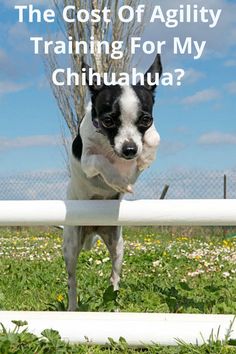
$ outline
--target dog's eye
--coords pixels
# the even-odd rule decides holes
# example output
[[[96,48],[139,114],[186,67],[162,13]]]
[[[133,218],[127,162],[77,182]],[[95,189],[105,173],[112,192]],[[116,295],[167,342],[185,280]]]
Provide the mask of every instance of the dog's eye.
[[[142,115],[144,116],[141,116],[138,122],[138,126],[141,127],[148,128],[152,125],[153,121],[153,118],[151,116],[147,115]]]
[[[105,128],[109,128],[110,129],[115,127],[115,123],[112,117],[108,116],[106,117],[105,117],[101,120],[102,124]]]

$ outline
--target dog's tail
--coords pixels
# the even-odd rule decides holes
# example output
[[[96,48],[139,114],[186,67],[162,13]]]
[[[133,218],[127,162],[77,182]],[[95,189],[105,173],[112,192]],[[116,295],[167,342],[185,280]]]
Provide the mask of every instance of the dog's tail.
[[[90,250],[100,238],[98,235],[94,235],[94,234],[92,235],[86,235],[83,246],[84,251],[85,250]]]

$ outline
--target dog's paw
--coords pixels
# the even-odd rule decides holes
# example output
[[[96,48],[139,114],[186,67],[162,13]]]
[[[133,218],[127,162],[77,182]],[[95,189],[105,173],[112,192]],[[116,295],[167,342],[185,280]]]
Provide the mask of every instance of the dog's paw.
[[[142,160],[144,159],[138,159],[137,163],[137,167],[140,172],[141,170],[141,172],[150,167],[150,166],[152,162],[153,161]]]
[[[132,185],[128,185],[127,188],[127,192],[132,194],[133,193],[133,189]]]
[[[122,186],[123,185],[118,184],[120,185],[116,185],[114,183],[111,187],[115,190],[120,193],[128,193],[132,194],[133,193],[133,189],[131,185],[129,184],[128,186],[127,184]]]
[[[127,177],[123,177],[119,176],[119,178],[112,178],[110,181],[106,180],[106,182],[111,188],[120,193],[133,193],[133,189],[128,178]]]

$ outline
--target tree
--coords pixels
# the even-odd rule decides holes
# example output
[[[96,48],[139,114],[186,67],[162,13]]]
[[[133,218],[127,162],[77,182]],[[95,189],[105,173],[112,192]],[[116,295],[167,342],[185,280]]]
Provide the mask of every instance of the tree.
[[[88,43],[93,36],[95,44],[94,54],[90,54],[84,55],[83,53],[77,54],[75,50],[75,45],[73,45],[73,54],[67,58],[67,66],[70,66],[74,72],[81,72],[81,64],[83,60],[90,64],[98,74],[115,72],[118,74],[122,71],[130,72],[132,56],[129,50],[129,42],[131,37],[141,35],[144,28],[144,24],[137,23],[135,20],[129,23],[124,23],[119,20],[118,15],[118,8],[123,5],[127,5],[136,8],[141,2],[141,0],[93,0],[89,1],[83,0],[52,0],[59,15],[59,20],[58,25],[65,38],[71,37],[73,41],[85,41]],[[78,126],[85,113],[86,103],[86,87],[81,85],[79,86],[74,85],[70,86],[56,86],[50,81],[51,87],[59,108],[66,123],[73,139],[77,134]],[[83,9],[90,11],[97,9],[103,10],[106,7],[110,9],[112,14],[110,23],[107,23],[103,20],[97,23],[88,22],[84,23],[77,21],[73,23],[68,23],[63,20],[61,15],[64,7],[69,5],[74,5],[76,10]],[[96,48],[98,48],[98,43],[105,40],[111,43],[114,41],[124,41],[123,50],[124,54],[122,59],[113,59],[107,54],[100,54]],[[45,61],[49,76],[50,78],[53,72],[58,66],[58,59],[52,51]],[[71,17],[74,15],[71,12]]]

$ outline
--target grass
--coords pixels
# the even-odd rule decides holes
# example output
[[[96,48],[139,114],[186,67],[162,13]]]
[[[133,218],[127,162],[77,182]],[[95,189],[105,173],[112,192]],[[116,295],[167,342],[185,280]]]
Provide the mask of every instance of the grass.
[[[196,236],[189,234],[189,230],[184,230],[176,236],[177,230],[144,228],[141,229],[125,229],[125,254],[121,286],[120,291],[114,293],[109,286],[110,263],[107,251],[104,245],[99,241],[94,249],[89,252],[82,252],[78,264],[78,286],[79,290],[78,309],[82,311],[166,312],[183,313],[207,313],[232,314],[236,313],[236,241],[232,239],[222,239],[222,232],[215,236],[219,229],[208,229],[208,234],[200,228]],[[11,229],[0,229],[0,310],[33,310],[48,311],[65,310],[67,305],[67,278],[61,251],[61,232],[56,230],[32,229],[18,230]],[[71,346],[61,341],[59,334],[53,331],[48,330],[44,332],[40,341],[24,329],[22,334],[18,322],[15,333],[8,333],[3,329],[0,335],[0,353],[134,353],[143,351],[128,348],[123,339],[118,344],[111,341],[110,348],[79,346]],[[192,347],[183,343],[176,347],[171,348],[154,346],[144,351],[150,353],[180,354],[191,353],[207,353],[211,354],[236,353],[236,347],[226,339],[226,342],[212,341],[200,347]]]

